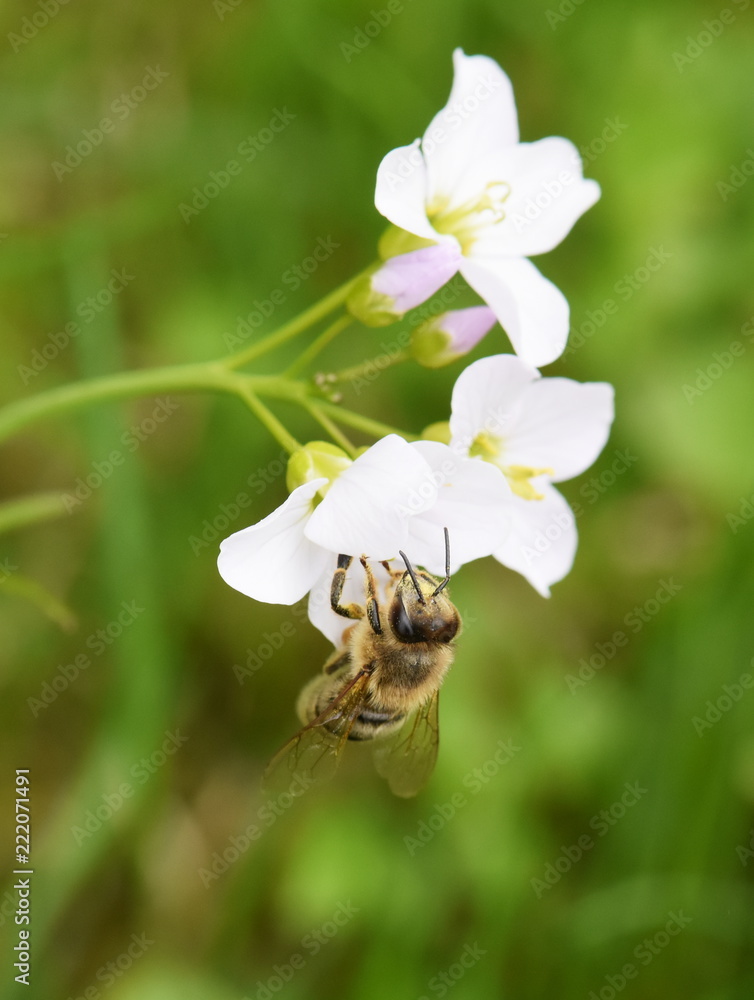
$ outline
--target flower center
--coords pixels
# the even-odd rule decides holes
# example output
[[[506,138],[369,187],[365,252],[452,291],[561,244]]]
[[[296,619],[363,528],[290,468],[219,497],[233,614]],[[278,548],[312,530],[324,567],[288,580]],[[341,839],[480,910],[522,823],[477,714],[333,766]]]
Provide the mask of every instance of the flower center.
[[[481,194],[451,209],[448,198],[438,200],[428,207],[427,215],[434,229],[438,232],[455,236],[461,245],[462,252],[466,253],[477,238],[480,231],[501,222],[505,217],[504,204],[511,194],[511,187],[506,181],[489,181]]]
[[[544,495],[538,492],[530,480],[542,474],[554,475],[552,468],[538,468],[512,464],[506,465],[502,460],[504,448],[503,439],[482,431],[475,437],[469,449],[469,457],[479,457],[498,467],[504,474],[513,493],[525,500],[539,500],[544,499]]]

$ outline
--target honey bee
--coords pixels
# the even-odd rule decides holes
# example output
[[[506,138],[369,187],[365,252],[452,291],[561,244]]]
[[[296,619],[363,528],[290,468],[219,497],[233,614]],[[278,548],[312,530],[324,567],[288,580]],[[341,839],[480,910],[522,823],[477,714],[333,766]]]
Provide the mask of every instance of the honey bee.
[[[377,772],[388,780],[390,788],[397,796],[412,797],[423,787],[434,769],[438,747],[438,699],[440,686],[453,661],[454,641],[461,627],[460,615],[445,591],[450,578],[450,552],[448,531],[444,528],[446,573],[442,581],[415,569],[401,550],[405,570],[395,570],[382,562],[390,577],[384,607],[380,607],[376,579],[365,555],[360,560],[367,580],[365,605],[340,603],[352,556],[339,555],[331,587],[330,605],[337,614],[356,621],[343,634],[343,644],[326,662],[321,673],[304,687],[297,702],[297,712],[304,727],[274,756],[265,773],[266,789],[281,788],[295,776],[306,776],[315,783],[333,776],[347,741],[375,741],[374,755]]]

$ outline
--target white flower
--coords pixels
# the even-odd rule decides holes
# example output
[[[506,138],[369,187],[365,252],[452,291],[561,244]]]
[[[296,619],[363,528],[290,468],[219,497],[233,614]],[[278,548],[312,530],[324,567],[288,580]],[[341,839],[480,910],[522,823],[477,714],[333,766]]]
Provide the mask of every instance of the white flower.
[[[594,462],[608,438],[614,413],[612,385],[604,383],[579,383],[566,378],[541,378],[539,372],[511,354],[483,358],[465,369],[456,382],[452,395],[451,448],[482,459],[501,470],[512,489],[509,511],[513,527],[506,541],[492,553],[501,563],[523,574],[543,596],[549,596],[549,586],[564,577],[571,568],[577,544],[576,522],[568,503],[551,484],[578,476]]]
[[[504,477],[492,466],[458,454],[446,445],[432,441],[418,441],[411,444],[425,472],[424,479],[409,498],[409,510],[417,509],[417,514],[407,518],[408,536],[401,548],[414,566],[420,566],[438,577],[445,576],[444,528],[448,527],[450,542],[450,568],[452,576],[464,563],[490,555],[507,537],[510,530],[510,508],[511,492]],[[308,614],[311,621],[335,646],[341,646],[343,632],[353,623],[331,611],[330,590],[337,559],[332,554],[323,573],[309,594]],[[355,560],[348,572],[341,603],[364,604],[364,572]],[[377,561],[369,560],[379,589],[378,600],[385,601],[385,590],[390,578],[385,568]],[[402,559],[388,561],[393,569],[405,569]]]
[[[494,311],[518,354],[531,365],[541,366],[557,359],[566,345],[570,314],[563,294],[526,258],[551,250],[563,240],[578,218],[599,199],[600,189],[595,181],[583,179],[581,159],[573,143],[554,136],[531,143],[520,143],[515,103],[510,80],[497,64],[486,56],[467,56],[458,48],[454,53],[454,81],[447,106],[435,116],[422,139],[386,154],[378,170],[375,198],[376,208],[398,228],[420,238],[414,245],[423,245],[423,241],[453,243],[462,253],[460,273]]]
[[[505,540],[509,523],[505,505],[510,490],[491,467],[488,473],[477,463],[453,453],[448,446],[431,442],[408,443],[397,435],[387,435],[352,462],[340,459],[331,474],[310,478],[317,468],[332,467],[335,448],[327,445],[326,461],[307,465],[307,481],[297,486],[279,508],[261,521],[234,534],[222,542],[218,562],[219,573],[228,584],[251,598],[272,603],[293,604],[307,593],[317,581],[333,573],[336,554],[366,555],[374,561],[394,559],[401,549],[411,553],[410,558],[431,572],[444,573],[443,527],[450,529],[453,567],[488,554]],[[303,450],[305,459],[312,453]]]

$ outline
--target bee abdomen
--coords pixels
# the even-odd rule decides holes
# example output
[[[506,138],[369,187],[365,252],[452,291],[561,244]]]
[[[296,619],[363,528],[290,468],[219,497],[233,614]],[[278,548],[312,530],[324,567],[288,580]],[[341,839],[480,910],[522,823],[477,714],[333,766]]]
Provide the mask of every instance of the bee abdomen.
[[[348,736],[349,740],[361,741],[368,740],[378,737],[386,736],[401,724],[404,718],[402,713],[389,712],[372,709],[364,708],[355,721]]]

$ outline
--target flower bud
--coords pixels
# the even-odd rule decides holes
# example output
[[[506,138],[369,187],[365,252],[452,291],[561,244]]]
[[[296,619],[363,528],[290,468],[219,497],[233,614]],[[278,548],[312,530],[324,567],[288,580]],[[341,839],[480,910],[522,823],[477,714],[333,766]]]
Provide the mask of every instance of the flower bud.
[[[461,256],[457,246],[444,243],[429,246],[393,257],[361,278],[347,300],[347,307],[354,316],[367,326],[385,326],[397,321],[407,312],[425,301],[447,282],[457,271]]]
[[[496,322],[496,316],[487,306],[478,306],[463,309],[448,311],[421,324],[413,333],[410,345],[411,356],[426,368],[438,368],[450,363],[466,354],[476,346]]]
[[[421,440],[433,441],[449,445],[451,441],[451,434],[450,423],[447,421],[442,421],[431,424],[425,427],[421,434]]]
[[[324,478],[328,479],[328,483],[320,488],[319,493],[323,497],[332,483],[342,471],[352,464],[351,460],[343,450],[328,442],[314,441],[308,443],[301,449],[291,454],[287,464],[286,481],[287,489],[291,492],[300,486],[315,479]]]
[[[378,242],[378,252],[381,259],[386,260],[419,249],[436,245],[434,241],[416,235],[391,224],[383,233]]]

